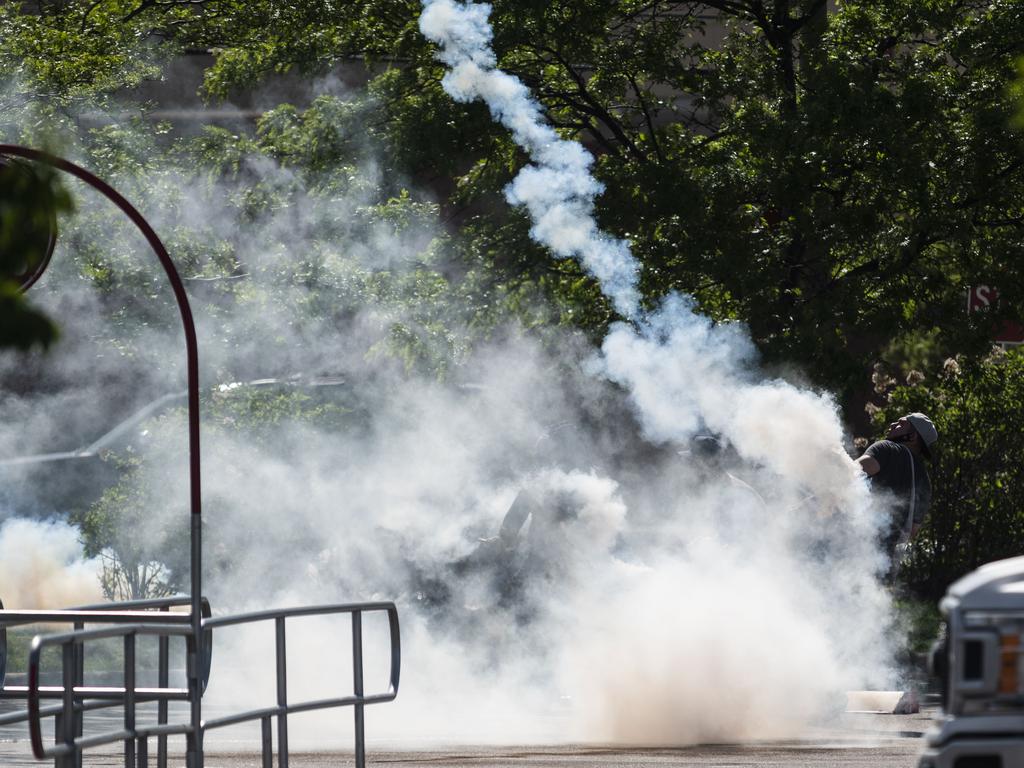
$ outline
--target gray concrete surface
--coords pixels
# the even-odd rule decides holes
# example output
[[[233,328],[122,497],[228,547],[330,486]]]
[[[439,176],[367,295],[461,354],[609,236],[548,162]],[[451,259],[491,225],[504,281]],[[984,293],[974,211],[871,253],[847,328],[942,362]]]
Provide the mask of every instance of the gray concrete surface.
[[[457,748],[442,750],[370,753],[367,766],[400,766],[404,768],[435,768],[440,765],[468,768],[621,768],[670,768],[696,766],[769,766],[781,768],[897,768],[909,768],[915,765],[920,745],[915,738],[871,745],[786,743],[779,744],[723,745],[682,748],[605,748],[580,746]],[[345,768],[354,764],[351,754],[325,753],[298,753],[291,756],[291,768]],[[257,754],[207,755],[206,768],[261,768],[261,759]],[[109,754],[88,754],[85,766],[123,766],[121,756]],[[3,754],[2,764],[11,768],[44,765],[28,757]],[[170,761],[173,768],[182,768],[185,762],[179,757]]]
[[[367,766],[394,766],[398,768],[436,768],[442,766],[473,768],[669,768],[696,766],[799,768],[913,768],[922,745],[921,736],[930,723],[932,711],[914,715],[846,715],[832,727],[811,729],[802,739],[763,743],[725,744],[672,748],[652,748],[567,745],[541,747],[533,746],[455,746],[424,749],[396,749],[380,745],[369,748]],[[253,744],[253,752],[237,752],[237,741],[212,742],[205,768],[260,768],[262,764]],[[350,752],[292,752],[290,764],[293,768],[346,768],[355,764]],[[15,737],[8,731],[0,742],[0,766],[12,768],[43,765],[32,760],[27,740]],[[120,752],[108,750],[87,753],[85,766],[109,767],[124,765]],[[170,762],[174,768],[184,768],[184,759],[176,754]]]

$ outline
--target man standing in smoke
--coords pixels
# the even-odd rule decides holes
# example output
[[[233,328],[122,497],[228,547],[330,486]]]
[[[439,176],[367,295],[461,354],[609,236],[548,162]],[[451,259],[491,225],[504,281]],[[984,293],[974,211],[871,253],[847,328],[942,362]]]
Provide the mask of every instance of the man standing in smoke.
[[[882,489],[892,494],[896,501],[888,524],[881,533],[881,540],[885,551],[897,562],[895,554],[898,545],[908,541],[916,535],[926,516],[931,499],[931,483],[923,458],[931,459],[931,448],[937,440],[937,431],[931,420],[922,413],[916,412],[902,417],[889,425],[886,439],[873,443],[858,460],[862,469],[871,478],[872,489]]]

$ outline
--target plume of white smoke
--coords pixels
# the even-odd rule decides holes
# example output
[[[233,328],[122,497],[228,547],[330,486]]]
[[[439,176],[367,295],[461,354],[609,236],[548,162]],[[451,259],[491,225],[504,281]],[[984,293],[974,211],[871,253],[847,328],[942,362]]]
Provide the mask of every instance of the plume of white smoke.
[[[65,523],[56,521],[38,521],[19,518],[10,518],[0,523],[0,596],[6,608],[35,609],[56,609],[97,602],[101,597],[99,577],[100,565],[98,561],[83,559],[77,529]]]
[[[532,160],[505,191],[509,202],[525,206],[533,220],[532,236],[560,256],[576,255],[629,322],[613,325],[594,368],[628,389],[646,433],[652,440],[680,442],[705,429],[721,435],[743,460],[774,475],[777,493],[762,514],[748,517],[744,535],[724,538],[720,529],[693,526],[701,541],[678,553],[682,562],[627,580],[628,586],[600,591],[610,597],[598,613],[603,620],[595,628],[591,610],[577,611],[587,639],[602,638],[588,651],[595,666],[584,675],[597,709],[607,738],[669,742],[775,734],[821,709],[821,695],[839,684],[854,684],[858,674],[877,673],[885,667],[880,632],[885,623],[885,598],[875,579],[879,560],[873,544],[877,522],[862,475],[842,449],[842,429],[831,397],[759,377],[752,345],[740,326],[716,326],[694,313],[692,300],[671,294],[654,313],[639,310],[638,265],[625,243],[600,232],[593,219],[593,198],[602,188],[590,175],[590,156],[580,144],[562,139],[542,121],[541,109],[520,81],[496,68],[487,4],[424,0],[419,29],[439,46],[438,58],[449,67],[442,86],[457,101],[483,100]],[[637,608],[661,615],[655,634],[648,632]],[[599,658],[613,653],[627,663],[601,666]],[[878,634],[855,631],[866,621]],[[670,647],[668,654],[655,652],[655,643]],[[647,696],[637,681],[655,686]]]
[[[533,222],[532,235],[562,257],[576,257],[600,282],[620,313],[627,317],[635,316],[640,299],[636,286],[638,266],[625,241],[610,237],[598,229],[593,218],[594,199],[604,188],[588,173],[593,158],[579,143],[565,140],[543,122],[540,109],[520,80],[495,68],[496,60],[490,46],[492,34],[488,19],[490,6],[482,4],[463,4],[445,0],[426,1],[420,20],[420,31],[441,46],[439,57],[450,69],[443,79],[444,89],[457,101],[485,100],[494,117],[510,130],[517,143],[529,153],[535,164],[523,169],[505,192],[509,202],[526,206]]]
[[[628,389],[642,417],[648,436],[657,441],[683,441],[704,429],[723,435],[745,460],[763,465],[815,495],[826,506],[844,504],[852,511],[860,510],[868,501],[861,473],[842,448],[842,430],[834,401],[829,395],[798,389],[782,380],[757,380],[754,349],[743,329],[736,324],[716,325],[694,313],[691,300],[675,294],[669,296],[658,311],[643,316],[636,325],[615,324],[604,342],[599,370]],[[871,522],[869,517],[854,515],[855,519]]]

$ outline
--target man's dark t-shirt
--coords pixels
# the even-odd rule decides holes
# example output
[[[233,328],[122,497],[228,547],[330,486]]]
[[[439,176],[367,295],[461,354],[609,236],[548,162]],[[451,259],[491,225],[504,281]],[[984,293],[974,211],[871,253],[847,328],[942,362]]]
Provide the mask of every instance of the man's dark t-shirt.
[[[864,453],[878,461],[880,469],[871,479],[872,487],[888,490],[897,499],[889,529],[882,534],[888,547],[895,546],[903,530],[909,531],[906,524],[910,510],[912,493],[916,493],[913,518],[913,525],[920,525],[924,519],[931,501],[931,484],[922,458],[904,446],[888,439],[872,443]],[[910,467],[913,461],[913,473]]]

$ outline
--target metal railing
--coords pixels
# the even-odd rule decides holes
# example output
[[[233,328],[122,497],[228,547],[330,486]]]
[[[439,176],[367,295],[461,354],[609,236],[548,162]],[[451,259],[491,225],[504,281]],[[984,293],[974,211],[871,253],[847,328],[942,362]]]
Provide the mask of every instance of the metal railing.
[[[189,701],[189,689],[169,687],[164,680],[155,688],[136,686],[136,637],[155,634],[163,642],[176,635],[191,643],[191,627],[186,623],[135,623],[35,637],[30,651],[27,696],[27,716],[33,753],[37,759],[53,759],[56,768],[73,768],[80,763],[83,749],[123,742],[125,768],[148,768],[149,738],[159,739],[158,766],[166,766],[166,737],[173,735],[189,736],[201,753],[205,731],[260,720],[263,768],[271,768],[273,761],[273,725],[276,717],[278,767],[288,768],[288,715],[351,705],[354,711],[355,767],[365,767],[364,706],[393,700],[397,695],[401,663],[400,634],[397,610],[392,602],[326,605],[270,610],[203,620],[204,636],[210,637],[216,628],[268,621],[275,622],[277,703],[273,706],[254,709],[202,722],[198,734],[191,723],[168,723],[165,718],[154,725],[139,726],[136,709],[139,703],[156,701],[165,708],[170,701]],[[351,615],[353,676],[352,695],[289,703],[286,646],[288,618],[345,614]],[[363,683],[363,613],[385,612],[388,618],[390,639],[390,668],[387,691],[366,695]],[[77,685],[82,646],[88,641],[121,637],[123,641],[123,686],[107,687]],[[84,736],[79,725],[82,711],[103,706],[123,706],[123,720],[119,729]],[[42,652],[53,645],[61,648],[61,686],[42,686],[41,681]],[[48,715],[56,717],[54,744],[48,747],[43,741],[42,719]],[[42,707],[42,700],[49,698],[62,700],[56,707]]]
[[[7,661],[7,628],[41,623],[52,624],[70,623],[76,631],[83,631],[88,624],[162,624],[189,625],[192,619],[188,613],[171,613],[171,608],[190,605],[192,597],[185,595],[161,598],[88,605],[57,611],[24,610],[4,610],[0,602],[0,700],[27,700],[29,693],[28,685],[8,685],[6,681]],[[123,706],[123,694],[114,688],[85,686],[85,646],[77,645],[74,650],[72,686],[84,695],[76,700],[70,718],[66,716],[62,705],[38,708],[37,717],[55,717],[55,733],[69,727],[76,737],[83,736],[84,712]],[[159,688],[167,689],[170,677],[170,659],[169,636],[161,635],[158,641],[157,682]],[[200,663],[201,688],[205,690],[209,677],[212,658],[212,631],[206,631]],[[31,714],[28,706],[21,710],[0,715],[0,727],[30,721]],[[40,697],[47,699],[63,698],[63,687],[40,686]],[[157,698],[157,721],[166,725],[169,716],[167,699]],[[167,739],[164,735],[158,742],[158,763],[161,768],[167,768]],[[206,598],[202,598],[202,616],[211,616],[210,605]],[[142,691],[140,701],[154,701],[153,697]],[[75,765],[81,766],[81,755],[76,758]]]
[[[139,690],[136,686],[136,639],[138,635],[152,634],[161,637],[181,636],[190,641],[191,627],[186,625],[156,624],[129,624],[98,629],[39,636],[34,637],[29,658],[27,702],[30,739],[34,756],[38,759],[53,758],[55,768],[71,768],[79,763],[83,749],[123,740],[125,747],[125,768],[136,768],[136,744],[146,744],[138,748],[138,754],[147,765],[148,735],[190,734],[192,725],[159,724],[148,729],[143,737],[136,725],[136,707],[140,698],[166,702],[172,700],[189,701],[189,689],[156,688]],[[76,658],[82,654],[76,652],[85,641],[121,637],[124,641],[124,687],[80,687],[75,685]],[[73,725],[77,701],[106,697],[123,706],[123,728],[117,732],[86,736],[77,733]],[[43,649],[53,645],[61,645],[62,685],[46,687],[40,685],[41,660]],[[41,701],[45,696],[62,699],[54,747],[47,748],[43,742]]]

